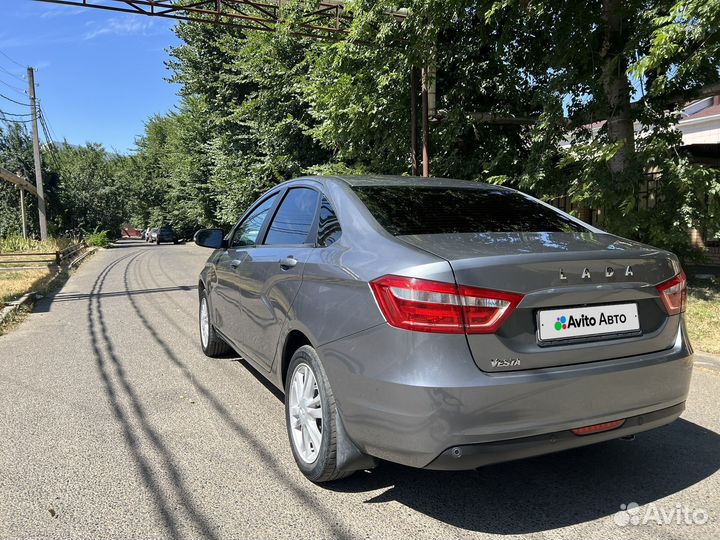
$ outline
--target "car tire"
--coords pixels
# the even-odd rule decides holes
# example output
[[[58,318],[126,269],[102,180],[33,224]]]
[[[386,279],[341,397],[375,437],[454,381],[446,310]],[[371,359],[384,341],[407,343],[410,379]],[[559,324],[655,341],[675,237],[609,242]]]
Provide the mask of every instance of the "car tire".
[[[158,238],[156,241],[156,245],[160,245],[161,242]]]
[[[211,321],[209,305],[205,291],[203,291],[200,297],[198,317],[199,321],[200,342],[203,353],[208,357],[215,358],[228,353],[231,349],[226,342],[217,334]]]
[[[355,471],[342,471],[337,468],[337,410],[333,393],[322,365],[316,352],[310,345],[300,347],[293,355],[288,368],[286,381],[285,398],[286,425],[292,453],[299,469],[313,483],[322,483],[340,479],[350,475]],[[310,381],[312,389],[298,399],[298,391],[292,388],[296,380],[305,380],[312,373]],[[319,419],[306,412],[317,407],[308,406],[308,402],[315,402],[319,404],[320,411],[312,414],[320,414]],[[312,436],[305,436],[313,426],[303,426],[303,419],[309,423],[314,421],[317,429]],[[302,444],[307,439],[307,448]],[[321,442],[315,447],[316,439]],[[305,401],[299,404],[299,399]]]

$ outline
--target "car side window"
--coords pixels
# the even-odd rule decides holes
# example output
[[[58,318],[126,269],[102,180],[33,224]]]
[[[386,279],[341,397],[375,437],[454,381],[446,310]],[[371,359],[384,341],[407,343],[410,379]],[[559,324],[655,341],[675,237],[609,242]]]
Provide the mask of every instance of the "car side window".
[[[270,197],[263,202],[235,229],[230,245],[230,247],[234,247],[251,246],[256,244],[258,236],[265,220],[277,197],[276,195]]]
[[[317,245],[321,247],[326,247],[332,244],[338,240],[342,233],[339,221],[335,211],[328,199],[323,195],[321,198],[319,215]]]
[[[292,188],[286,194],[269,227],[264,244],[305,244],[308,240],[308,236],[313,224],[315,216],[318,196],[317,192],[308,188]]]

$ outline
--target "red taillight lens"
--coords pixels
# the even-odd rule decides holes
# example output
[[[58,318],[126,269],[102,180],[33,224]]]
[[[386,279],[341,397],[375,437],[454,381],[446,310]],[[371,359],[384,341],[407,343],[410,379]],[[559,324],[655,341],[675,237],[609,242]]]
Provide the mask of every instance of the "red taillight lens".
[[[624,424],[625,419],[620,419],[622,420],[617,420],[573,429],[571,431],[576,435],[580,436],[603,432],[612,430],[618,428]]]
[[[687,282],[685,273],[682,272],[666,282],[657,285],[657,289],[669,315],[674,315],[685,311],[687,303]]]
[[[390,326],[408,330],[442,333],[494,333],[522,299],[522,295],[463,286],[458,288],[455,284],[391,275],[372,281],[370,285],[380,308]]]

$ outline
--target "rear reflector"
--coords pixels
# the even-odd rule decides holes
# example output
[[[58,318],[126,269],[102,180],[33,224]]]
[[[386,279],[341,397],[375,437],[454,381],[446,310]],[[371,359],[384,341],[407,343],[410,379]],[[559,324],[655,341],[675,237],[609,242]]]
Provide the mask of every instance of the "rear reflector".
[[[385,318],[391,326],[408,330],[438,333],[494,333],[524,297],[518,294],[457,285],[448,283],[391,275],[370,282],[370,287]]]
[[[669,315],[674,315],[685,311],[687,303],[687,282],[685,272],[681,272],[671,279],[658,285],[656,289],[660,292],[660,296]]]
[[[624,424],[625,419],[620,419],[622,420],[618,420],[592,425],[574,429],[570,430],[576,435],[581,436],[608,431],[618,428]]]

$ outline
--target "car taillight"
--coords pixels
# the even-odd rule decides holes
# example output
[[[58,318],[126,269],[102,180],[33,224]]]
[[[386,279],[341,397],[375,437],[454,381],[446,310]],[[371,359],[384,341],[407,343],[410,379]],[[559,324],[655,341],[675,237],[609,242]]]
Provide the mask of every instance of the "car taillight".
[[[625,419],[617,420],[603,423],[577,428],[570,430],[576,435],[581,436],[608,431],[619,428],[625,423]]]
[[[684,312],[687,304],[687,282],[685,272],[680,272],[680,274],[665,282],[656,286],[668,314],[673,315]]]
[[[495,333],[523,298],[520,294],[496,291],[415,278],[390,275],[373,280],[370,285],[381,311],[390,325],[402,329],[426,332],[445,333]]]

